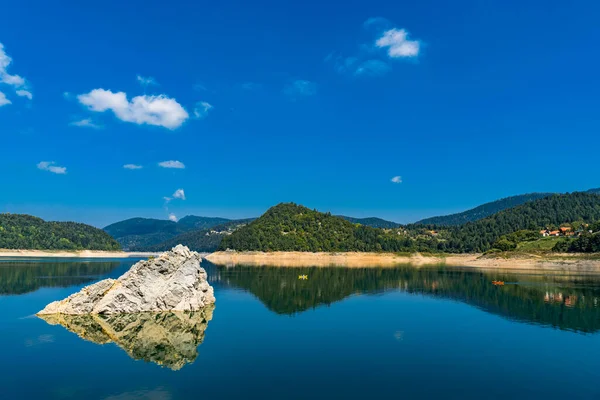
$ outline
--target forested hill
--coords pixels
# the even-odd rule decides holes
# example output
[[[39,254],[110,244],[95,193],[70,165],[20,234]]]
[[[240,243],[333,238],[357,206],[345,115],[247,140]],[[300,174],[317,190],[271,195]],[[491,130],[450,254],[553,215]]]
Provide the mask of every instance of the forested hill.
[[[382,229],[353,224],[341,218],[290,203],[283,203],[271,208],[260,218],[223,238],[220,246],[221,250],[229,249],[243,251],[387,251],[396,252],[400,251],[463,252],[484,252],[490,249],[501,236],[525,229],[536,231],[541,228],[579,221],[590,223],[600,220],[600,196],[589,193],[571,193],[573,194],[552,195],[505,210],[483,219],[458,226],[433,229],[429,226],[415,225],[406,226],[395,229]]]
[[[576,192],[569,194],[557,194],[523,204],[513,208],[501,211],[487,218],[459,226],[449,228],[448,240],[440,244],[438,248],[443,251],[474,252],[483,252],[489,250],[492,246],[501,236],[521,230],[536,230],[550,226],[559,226],[563,224],[578,221],[589,223],[600,221],[600,196],[590,193]]]
[[[0,248],[5,249],[65,250],[121,250],[120,244],[108,234],[102,230],[85,224],[70,222],[47,222],[31,215],[0,213]]]
[[[340,215],[339,217],[356,224],[359,224],[375,228],[389,229],[397,228],[401,225],[395,222],[389,221],[379,218],[374,217],[362,218],[357,218],[345,216]]]
[[[239,229],[232,234],[223,238],[219,249],[274,251],[310,251],[314,252],[323,251],[376,251],[377,236],[382,230],[354,224],[342,218],[333,216],[329,213],[323,213],[292,203],[282,203],[269,209],[261,217],[249,224]],[[373,241],[368,242],[360,235],[364,232],[371,232]]]
[[[444,216],[440,216],[428,218],[416,222],[416,224],[425,225],[450,226],[463,224],[469,222],[473,222],[485,218],[498,212],[507,209],[523,204],[527,202],[537,200],[552,195],[552,193],[528,193],[530,194],[519,195],[505,198],[484,204],[469,210],[459,213]]]

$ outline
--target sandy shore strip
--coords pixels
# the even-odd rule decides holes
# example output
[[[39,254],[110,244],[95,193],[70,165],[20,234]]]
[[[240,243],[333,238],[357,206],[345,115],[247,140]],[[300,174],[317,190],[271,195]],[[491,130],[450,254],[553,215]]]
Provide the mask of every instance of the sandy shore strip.
[[[21,257],[28,258],[143,258],[160,255],[162,253],[136,252],[112,251],[80,250],[82,251],[55,251],[33,250],[22,250],[0,249],[0,257],[4,257],[17,258]]]
[[[391,267],[403,264],[410,264],[415,266],[438,265],[492,269],[530,270],[535,269],[563,270],[573,272],[600,272],[600,260],[581,257],[570,254],[557,254],[547,258],[534,255],[514,255],[509,258],[483,256],[479,254],[456,254],[424,255],[417,253],[410,255],[399,255],[392,253],[361,253],[357,252],[337,253],[283,252],[216,252],[204,257],[213,264],[229,266],[240,265],[263,266],[298,267],[316,266],[316,267],[339,266],[352,268],[369,267]]]

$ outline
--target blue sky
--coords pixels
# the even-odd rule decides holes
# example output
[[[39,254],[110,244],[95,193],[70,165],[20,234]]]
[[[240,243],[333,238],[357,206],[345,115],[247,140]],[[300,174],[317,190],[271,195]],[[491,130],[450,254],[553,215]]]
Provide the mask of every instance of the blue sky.
[[[48,219],[83,221],[99,226],[133,216],[180,218],[187,214],[233,217],[256,216],[277,202],[292,201],[318,209],[358,216],[378,216],[401,222],[461,210],[502,197],[533,191],[576,191],[600,186],[596,149],[600,144],[599,128],[600,4],[593,1],[367,1],[305,2],[265,1],[189,2],[140,1],[66,2],[24,1],[4,5],[0,16],[0,133],[2,141],[0,211],[29,213]]]

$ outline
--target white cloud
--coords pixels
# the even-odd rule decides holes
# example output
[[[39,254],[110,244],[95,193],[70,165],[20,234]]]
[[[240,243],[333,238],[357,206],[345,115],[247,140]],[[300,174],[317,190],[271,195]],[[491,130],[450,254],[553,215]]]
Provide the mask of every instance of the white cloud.
[[[198,102],[195,107],[194,110],[194,116],[197,118],[203,118],[207,116],[210,110],[214,108],[210,103],[206,102]]]
[[[138,170],[143,168],[143,166],[134,164],[126,164],[122,166],[124,169],[133,170]]]
[[[12,62],[12,58],[5,52],[4,47],[2,43],[0,43],[0,83],[3,83],[12,86],[16,89],[27,89],[25,79],[18,75],[13,75],[9,74],[7,70],[9,66]],[[32,98],[31,92],[24,90],[21,92],[26,92],[30,94],[24,97]],[[23,94],[16,93],[20,96],[24,96]]]
[[[168,217],[170,221],[177,222],[178,219],[177,218],[175,214],[174,213],[170,213]]]
[[[6,98],[5,94],[1,92],[0,93],[0,107],[6,105],[12,104],[12,102]]]
[[[311,96],[316,94],[317,88],[316,83],[305,80],[296,80],[285,86],[284,91],[285,94],[293,98],[300,96]]]
[[[186,167],[185,166],[182,162],[175,160],[171,160],[169,161],[164,161],[159,163],[158,165],[161,167],[166,168],[183,169]]]
[[[397,184],[402,183],[402,177],[400,176],[395,176],[391,178],[391,182]]]
[[[347,57],[337,54],[334,52],[328,55],[325,59],[326,62],[332,64],[334,68],[338,73],[350,75],[356,77],[371,77],[382,76],[391,71],[391,66],[387,61],[388,57],[392,59],[407,58],[418,57],[420,50],[420,41],[416,40],[409,40],[407,31],[403,29],[394,28],[390,21],[384,18],[378,17],[368,19],[363,24],[363,28],[374,41],[360,44],[358,50],[355,55]],[[384,56],[382,50],[386,52]]]
[[[32,100],[33,96],[32,93],[26,90],[18,90],[17,89],[16,94],[21,97],[26,97],[30,100]]]
[[[147,86],[158,85],[157,81],[152,77],[145,77],[138,75],[137,74],[137,79],[140,84],[141,85],[145,87]]]
[[[110,110],[122,121],[140,124],[147,124],[157,126],[161,126],[171,130],[180,127],[189,117],[187,111],[174,99],[169,98],[165,95],[151,96],[135,96],[130,103],[125,92],[121,92],[113,93],[111,90],[95,89],[86,94],[79,95],[78,99],[81,104],[88,106],[91,111],[102,112]]]
[[[62,167],[55,165],[57,163],[47,161],[43,161],[39,163],[38,162],[37,167],[38,169],[51,172],[57,174],[66,174],[66,167]]]
[[[68,100],[70,100],[72,98],[72,94],[70,92],[66,91],[64,92],[63,93],[63,97]]]
[[[409,40],[407,30],[394,28],[386,31],[383,34],[375,43],[378,48],[387,48],[388,55],[392,58],[405,58],[418,56],[420,48],[420,42],[417,40]]]
[[[175,199],[186,200],[185,194],[183,189],[177,189],[172,196]]]
[[[87,127],[96,129],[100,129],[103,127],[101,126],[96,124],[91,120],[93,119],[87,118],[89,119],[84,119],[76,121],[69,123],[70,126],[83,127]]]

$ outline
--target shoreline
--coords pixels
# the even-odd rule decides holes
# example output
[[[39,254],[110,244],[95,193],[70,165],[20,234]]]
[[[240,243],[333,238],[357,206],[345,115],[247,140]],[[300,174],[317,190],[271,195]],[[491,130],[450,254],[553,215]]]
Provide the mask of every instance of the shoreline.
[[[372,267],[391,267],[410,264],[417,267],[424,266],[437,266],[469,267],[482,269],[541,270],[559,270],[573,272],[600,272],[600,259],[592,259],[579,255],[557,253],[547,257],[531,254],[511,254],[511,258],[483,256],[479,254],[456,254],[422,255],[418,253],[407,255],[399,255],[392,253],[362,253],[356,252],[340,253],[278,252],[237,252],[227,251],[212,253],[204,258],[214,264],[226,266],[242,265],[257,266],[302,267],[323,267],[338,266],[351,268]]]
[[[30,250],[0,249],[0,257],[13,258],[144,258],[161,254],[162,253],[140,252],[109,251],[91,250],[68,251],[64,250],[51,251],[47,250]]]

